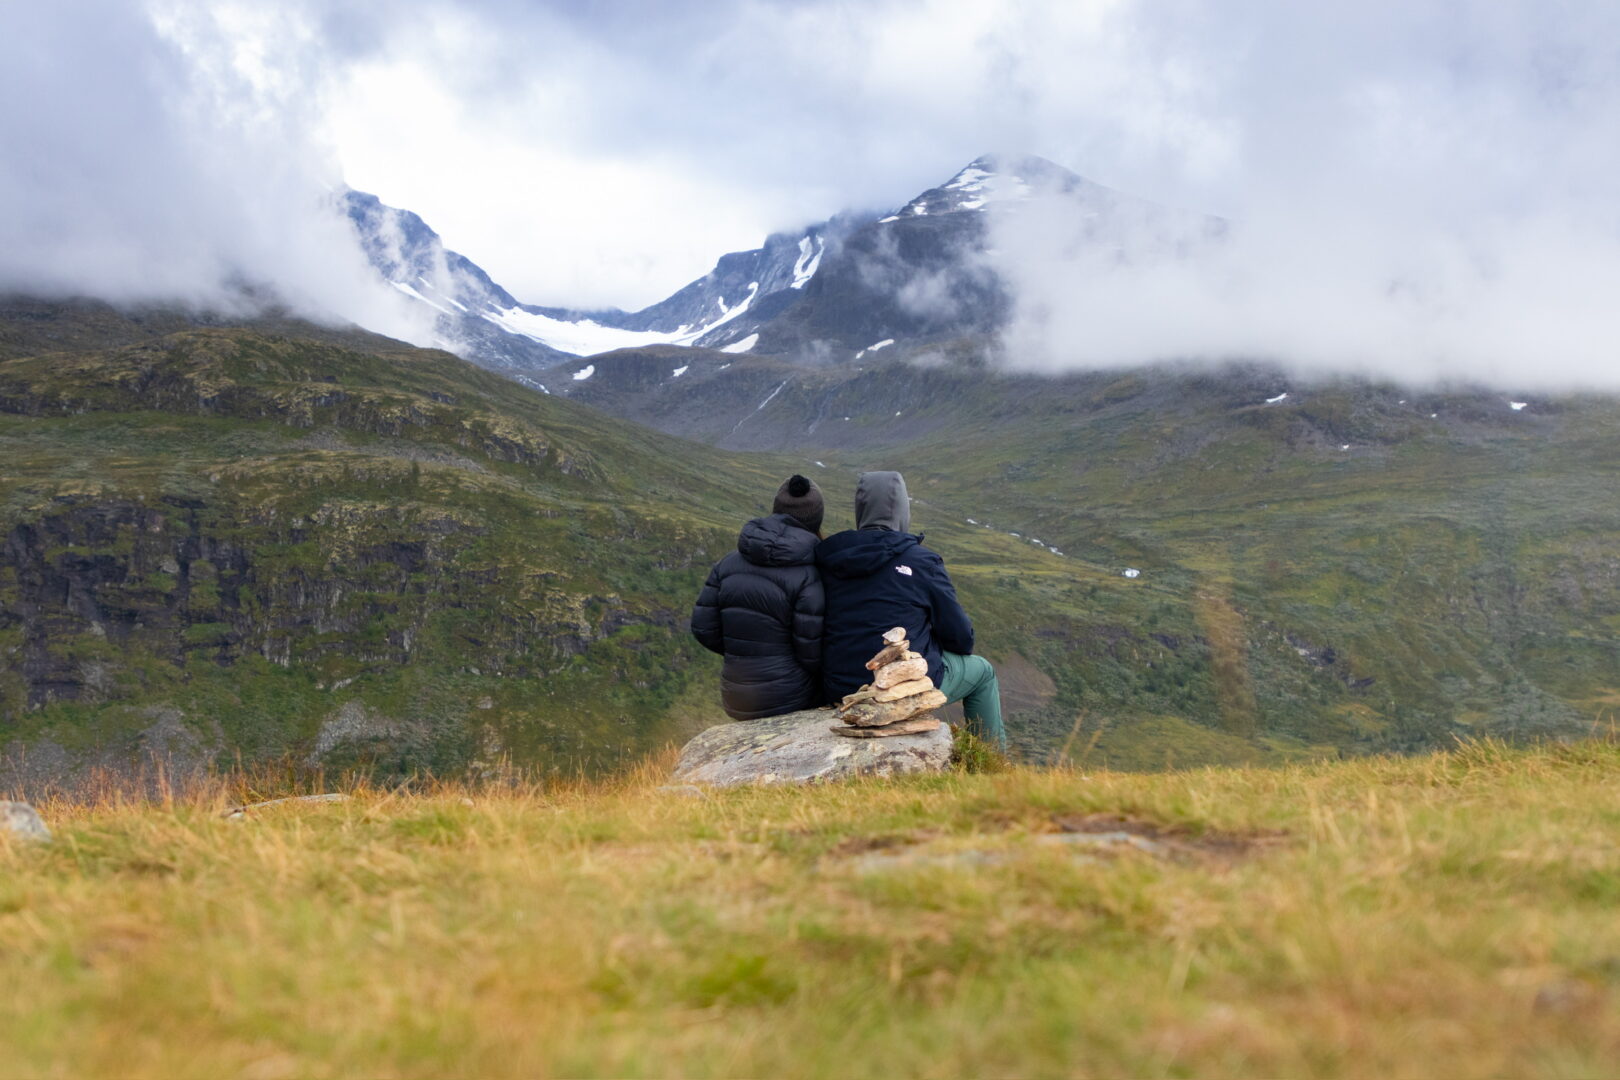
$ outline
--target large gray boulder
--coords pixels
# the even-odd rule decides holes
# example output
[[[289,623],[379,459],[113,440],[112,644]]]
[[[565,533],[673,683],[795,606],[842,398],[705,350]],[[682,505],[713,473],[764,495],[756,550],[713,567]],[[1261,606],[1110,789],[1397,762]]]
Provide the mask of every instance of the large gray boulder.
[[[722,787],[750,783],[799,783],[840,779],[857,775],[883,776],[942,771],[948,767],[952,748],[951,730],[945,725],[928,732],[882,738],[854,739],[835,734],[832,728],[842,726],[831,709],[801,711],[761,720],[733,722],[711,727],[693,738],[683,749],[672,779],[678,782]]]

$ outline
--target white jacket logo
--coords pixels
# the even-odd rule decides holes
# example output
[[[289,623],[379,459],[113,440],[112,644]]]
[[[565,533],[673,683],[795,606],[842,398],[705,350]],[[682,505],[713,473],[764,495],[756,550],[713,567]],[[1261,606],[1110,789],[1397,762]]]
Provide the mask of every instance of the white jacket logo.
[[[909,566],[899,565],[895,569],[900,573],[907,576],[912,576],[913,570]]]

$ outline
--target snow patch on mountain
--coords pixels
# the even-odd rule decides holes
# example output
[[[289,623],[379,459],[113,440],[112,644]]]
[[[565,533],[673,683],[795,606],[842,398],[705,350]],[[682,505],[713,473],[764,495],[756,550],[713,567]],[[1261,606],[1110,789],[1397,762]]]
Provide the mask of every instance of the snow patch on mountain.
[[[793,280],[789,288],[801,289],[815,274],[825,249],[825,239],[819,236],[813,239],[807,235],[799,241],[799,256],[793,267]]]
[[[453,313],[449,308],[425,296],[411,285],[407,283],[398,281],[388,282],[396,289],[407,295],[432,307],[436,310],[448,315]]]
[[[683,327],[673,333],[653,331],[634,331],[604,326],[590,319],[575,321],[561,320],[515,306],[483,313],[483,318],[507,331],[530,339],[562,352],[583,356],[619,349],[671,343],[689,328]]]
[[[880,224],[905,218],[985,210],[994,204],[1025,201],[1035,194],[1036,187],[1025,174],[1048,172],[1056,168],[1036,159],[1004,160],[992,154],[975,160],[940,187],[923,193],[889,217],[881,219]]]
[[[720,351],[737,354],[749,352],[759,340],[759,334],[756,332],[736,342],[722,347]]]
[[[684,324],[671,331],[631,330],[603,325],[592,319],[563,320],[518,306],[483,313],[483,318],[513,333],[519,334],[559,351],[584,356],[620,349],[662,344],[691,345],[699,338],[746,313],[758,293],[758,282],[751,282],[747,296],[739,303],[726,309],[720,317],[708,323],[694,327]]]
[[[992,178],[995,174],[983,168],[977,162],[966,167],[944,186],[945,190],[958,189],[969,192],[976,192],[983,189],[985,181]]]

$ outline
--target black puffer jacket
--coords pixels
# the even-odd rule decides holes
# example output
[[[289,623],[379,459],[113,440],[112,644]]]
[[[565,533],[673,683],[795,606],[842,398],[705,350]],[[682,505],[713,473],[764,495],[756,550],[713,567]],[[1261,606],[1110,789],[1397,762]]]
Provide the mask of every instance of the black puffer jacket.
[[[814,555],[819,538],[788,515],[779,514],[748,521],[740,534],[737,551],[724,557],[711,571],[691,616],[692,633],[704,647],[725,657],[722,672],[722,702],[727,713],[737,721],[769,717],[822,704],[821,670],[824,597]]]

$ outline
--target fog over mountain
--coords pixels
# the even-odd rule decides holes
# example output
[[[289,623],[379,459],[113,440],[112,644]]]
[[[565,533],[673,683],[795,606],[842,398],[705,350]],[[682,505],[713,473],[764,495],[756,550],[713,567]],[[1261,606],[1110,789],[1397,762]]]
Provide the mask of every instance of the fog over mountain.
[[[1103,243],[1073,205],[997,219],[989,256],[1013,297],[1007,355],[1024,368],[1061,369],[1173,358],[1262,358],[1302,368],[1537,386],[1620,385],[1620,201],[1612,191],[1620,150],[1619,9],[1603,4],[1388,2],[1346,6],[1110,2],[978,5],[932,0],[881,3],[523,4],[504,0],[257,4],[67,0],[8,11],[0,65],[0,288],[135,300],[238,304],[243,286],[272,293],[299,310],[426,342],[432,328],[368,267],[339,204],[346,184],[418,213],[527,305],[643,307],[706,273],[718,257],[849,209],[894,209],[990,147],[1039,154],[1121,192],[1229,221],[1228,234],[1193,257],[1162,235]]]
[[[1177,357],[1269,359],[1308,369],[1364,371],[1409,380],[1474,378],[1526,386],[1620,385],[1620,202],[1611,180],[1620,164],[1620,69],[1614,47],[1620,15],[1612,6],[1561,5],[1543,15],[1527,5],[1497,4],[1455,9],[1419,4],[1357,6],[1353,11],[1242,4],[1162,38],[1165,48],[1197,35],[1204,58],[1228,53],[1233,63],[1211,69],[1185,119],[1229,132],[1229,155],[1203,204],[1225,214],[1232,226],[1224,242],[1189,260],[1167,256],[1116,261],[1105,247],[1075,245],[1088,226],[1053,203],[1046,213],[999,219],[996,264],[1019,301],[1008,352],[1032,368],[1066,368]],[[1140,251],[1139,238],[1123,236],[1120,246]]]
[[[0,43],[0,138],[8,148],[0,164],[0,288],[46,294],[85,294],[120,302],[181,302],[229,309],[247,303],[242,289],[269,290],[284,302],[314,316],[345,317],[386,333],[417,339],[423,323],[369,269],[332,197],[339,173],[313,137],[314,88],[296,70],[267,71],[229,63],[230,39],[193,35],[184,46],[174,36],[175,18],[134,4],[66,1],[9,7]]]

